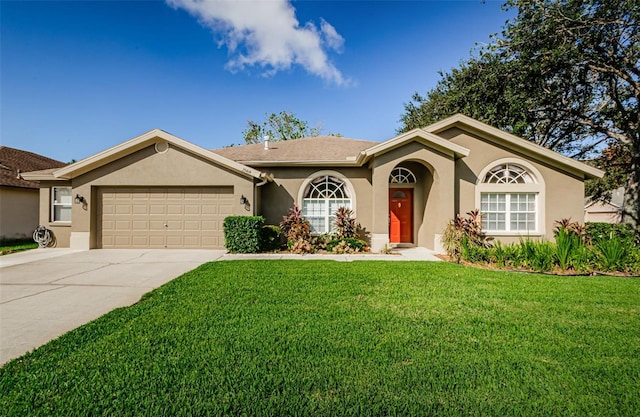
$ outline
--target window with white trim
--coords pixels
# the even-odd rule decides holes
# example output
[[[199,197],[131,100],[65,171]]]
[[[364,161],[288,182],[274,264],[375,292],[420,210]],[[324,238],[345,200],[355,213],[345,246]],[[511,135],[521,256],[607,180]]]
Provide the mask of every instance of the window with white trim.
[[[494,167],[487,172],[482,181],[482,190],[480,194],[480,208],[482,215],[483,230],[490,232],[504,232],[525,233],[538,231],[538,190],[534,176],[524,168],[516,164],[504,163]]]
[[[51,222],[71,222],[72,202],[72,191],[71,187],[52,187],[51,204]]]
[[[390,175],[389,179],[389,183],[406,184],[416,183],[416,177],[408,168],[398,167],[393,169]]]
[[[481,208],[483,228],[486,231],[525,232],[536,231],[536,213],[537,199],[535,193],[481,193]]]
[[[352,203],[347,188],[343,182],[337,178],[328,175],[318,177],[310,182],[305,191],[302,202],[302,213],[310,223],[312,232],[319,234],[328,233],[333,229],[333,225],[335,221],[335,214],[339,207],[351,208]]]
[[[492,169],[486,174],[483,183],[503,184],[527,184],[534,183],[533,178],[524,168],[514,164],[501,164]]]

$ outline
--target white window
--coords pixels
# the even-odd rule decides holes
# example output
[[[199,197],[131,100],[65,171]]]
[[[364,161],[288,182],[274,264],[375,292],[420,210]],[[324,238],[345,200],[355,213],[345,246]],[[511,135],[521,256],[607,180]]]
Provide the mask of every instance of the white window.
[[[72,192],[71,187],[52,187],[51,206],[51,222],[71,222],[72,202]]]
[[[481,193],[481,205],[480,209],[482,214],[483,229],[487,231],[526,232],[537,231],[536,218],[536,193]]]
[[[335,214],[339,207],[351,208],[352,202],[344,183],[340,179],[327,175],[318,177],[311,181],[305,190],[302,202],[302,213],[310,223],[312,232],[320,234],[330,232],[333,228],[333,224],[335,221]]]
[[[416,183],[416,178],[414,174],[408,169],[402,167],[398,167],[393,169],[390,175],[389,179],[389,183],[395,184],[395,183],[399,184],[403,184]]]
[[[544,186],[541,182],[539,172],[531,164],[507,160],[495,162],[481,173],[477,187],[476,207],[479,207],[482,214],[482,224],[485,231],[494,234],[543,234],[542,224],[544,217],[540,209],[544,207]]]
[[[532,176],[527,171],[521,167],[513,164],[502,164],[493,168],[486,174],[483,183],[502,184],[527,184],[534,183]]]

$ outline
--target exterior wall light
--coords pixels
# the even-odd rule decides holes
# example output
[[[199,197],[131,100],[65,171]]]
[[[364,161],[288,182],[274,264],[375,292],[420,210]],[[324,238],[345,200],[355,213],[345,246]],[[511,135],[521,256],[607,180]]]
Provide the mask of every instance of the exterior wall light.
[[[240,198],[240,202],[242,205],[246,205],[248,204],[248,200],[243,194]]]
[[[77,194],[74,200],[76,204],[80,204],[85,202],[85,198],[82,196],[78,194]]]

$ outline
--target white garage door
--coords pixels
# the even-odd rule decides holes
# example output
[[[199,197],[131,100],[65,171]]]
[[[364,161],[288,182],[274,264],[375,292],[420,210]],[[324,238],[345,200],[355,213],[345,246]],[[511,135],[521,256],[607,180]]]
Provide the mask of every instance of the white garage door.
[[[211,187],[137,188],[105,188],[98,189],[99,207],[99,237],[102,248],[203,248],[222,249],[224,245],[223,224],[224,218],[232,214],[233,187]]]

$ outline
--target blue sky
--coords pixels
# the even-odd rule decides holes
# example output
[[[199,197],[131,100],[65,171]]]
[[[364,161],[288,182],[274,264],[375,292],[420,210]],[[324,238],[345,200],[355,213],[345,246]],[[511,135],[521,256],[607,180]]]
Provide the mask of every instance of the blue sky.
[[[288,110],[314,126],[352,138],[380,141],[394,137],[405,104],[415,91],[424,93],[437,84],[439,70],[447,71],[468,57],[475,44],[488,42],[490,34],[499,32],[509,15],[501,10],[501,2],[461,1],[229,1],[225,2],[188,0],[150,1],[1,1],[0,90],[0,143],[62,160],[82,159],[156,127],[208,149],[241,143],[247,120],[263,121],[266,113]]]

